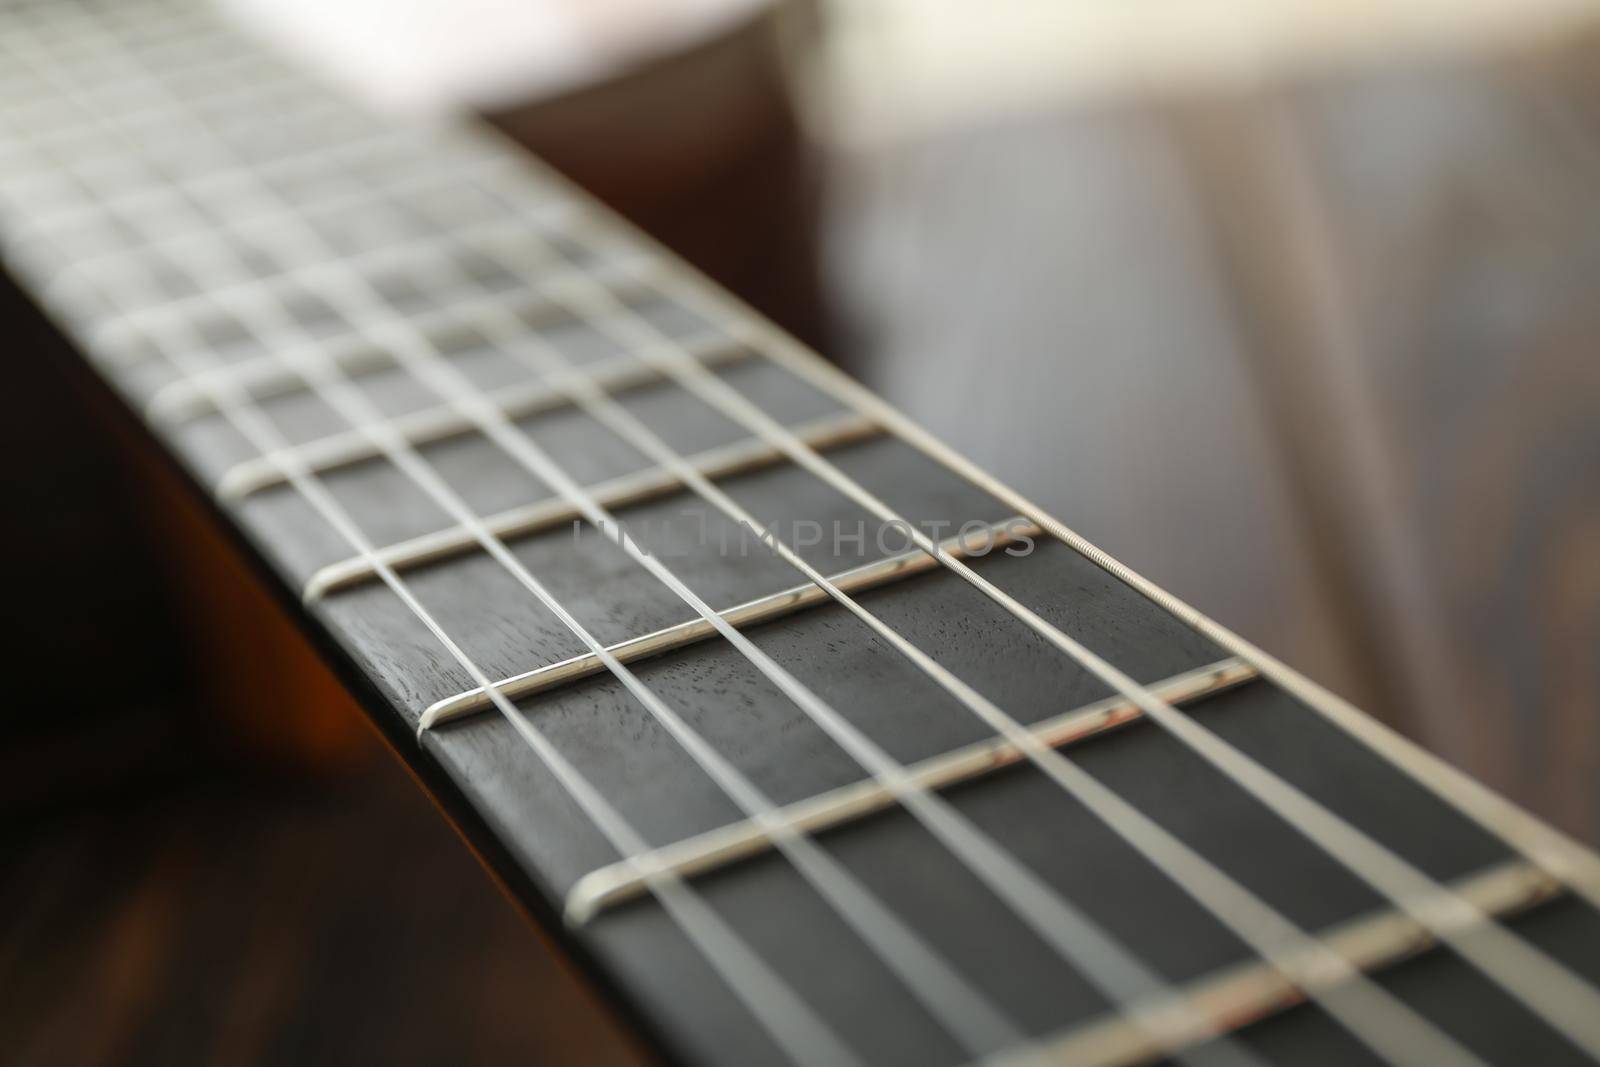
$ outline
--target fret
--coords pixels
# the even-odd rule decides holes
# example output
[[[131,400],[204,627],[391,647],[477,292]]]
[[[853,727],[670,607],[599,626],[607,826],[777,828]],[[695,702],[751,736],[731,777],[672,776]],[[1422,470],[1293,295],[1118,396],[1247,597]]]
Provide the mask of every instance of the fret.
[[[365,428],[360,428],[296,445],[290,450],[294,455],[272,454],[243,462],[226,472],[215,489],[219,498],[232,501],[285,483],[284,465],[290,462],[316,473],[326,473],[381,457],[382,451]],[[441,404],[392,419],[389,426],[413,446],[441,442],[476,432],[476,424],[457,407]],[[547,383],[534,381],[488,392],[484,399],[508,418],[518,419],[570,407],[571,400]],[[625,393],[660,382],[660,373],[633,357],[623,357],[600,364],[588,372],[608,389]],[[749,351],[717,333],[688,338],[683,345],[698,359],[711,366],[725,365],[749,358]],[[837,437],[840,443],[859,438],[846,433]],[[622,503],[631,498],[625,490],[620,490]],[[836,435],[822,434],[822,441],[833,441]]]
[[[114,284],[120,277],[147,264],[153,252],[182,255],[186,249],[206,250],[218,244],[214,224],[206,223],[195,229],[164,230],[73,257],[48,284],[53,286]],[[433,234],[426,238],[402,240],[357,251],[330,264],[355,263],[377,267],[404,264],[408,257],[437,251],[441,236]],[[437,187],[460,178],[459,171],[440,165],[394,175],[385,191],[394,196]],[[53,227],[63,224],[92,228],[102,224],[107,209],[114,214],[138,213],[147,194],[118,201],[102,201],[83,211],[82,218],[67,218],[62,224],[51,219],[34,219],[35,225]],[[337,213],[371,200],[375,194],[371,189],[358,192],[332,193],[298,205],[292,213],[310,217]],[[131,314],[132,323],[191,310],[204,304],[199,294],[168,300]],[[275,212],[245,213],[231,220],[240,230],[271,226],[292,214],[281,210]],[[491,238],[500,232],[489,223],[463,225],[449,239]],[[316,264],[262,275],[256,280],[264,283],[276,277],[315,281]],[[301,161],[303,169],[313,173],[329,164],[327,158],[314,156]],[[227,284],[207,293],[222,294],[231,290]]]
[[[470,530],[458,526],[378,549],[375,557],[397,572],[443,560],[480,548]],[[528,536],[576,521],[581,517],[573,505],[555,499],[515,508],[484,518],[484,526],[502,540]],[[657,467],[618,477],[591,487],[593,496],[607,508],[635,505],[680,491],[683,483],[675,476]],[[781,462],[783,457],[761,442],[747,441],[697,454],[689,461],[708,478],[721,478],[758,470]],[[307,582],[302,597],[308,602],[376,578],[375,564],[359,556],[320,568]],[[818,420],[799,429],[802,438],[820,449],[840,447],[867,439],[878,432],[875,425],[852,414]],[[487,698],[479,700],[468,694],[430,708],[424,717],[426,725],[491,707]],[[500,684],[512,695],[536,691],[523,688],[514,679]]]
[[[1304,1002],[1306,993],[1269,965],[1247,963],[1189,983],[1185,992],[1219,1028],[1238,1029]],[[1162,1049],[1124,1018],[1110,1018],[1071,1029],[1068,1033],[992,1060],[993,1067],[1025,1067],[1041,1063],[1070,1064],[1074,1067],[1131,1067],[1160,1059]],[[1401,912],[1393,909],[1347,921],[1319,935],[1321,940],[1361,970],[1371,972],[1399,963],[1438,944],[1430,932]],[[1449,892],[1472,903],[1486,915],[1504,917],[1521,913],[1557,895],[1562,887],[1549,874],[1525,862],[1512,862],[1452,883]]]
[[[580,879],[567,894],[564,916],[570,924],[588,924],[600,911],[631,901],[648,890],[640,869],[669,869],[686,878],[708,873],[772,849],[772,829],[749,820],[718,828],[592,872]],[[776,813],[776,819],[799,832],[816,833],[880,812],[896,804],[895,795],[880,783],[868,779],[790,804]],[[924,788],[941,789],[973,780],[1013,765],[1025,758],[1020,747],[1002,737],[992,737],[908,766],[907,774]],[[1109,698],[1032,724],[1028,729],[1040,742],[1056,749],[1085,741],[1139,720],[1143,712],[1123,698]],[[1258,674],[1242,661],[1231,659],[1149,685],[1151,690],[1173,705],[1186,705],[1253,680]],[[424,727],[467,712],[439,703],[424,716]],[[512,697],[521,697],[540,689],[519,689],[503,683],[501,689]],[[920,552],[915,556],[932,566],[932,558]]]
[[[266,353],[219,366],[193,377],[180,377],[167,382],[152,393],[144,408],[146,419],[156,425],[173,426],[217,413],[212,394],[225,379],[255,400],[264,401],[310,391],[302,377],[286,368],[276,354]],[[361,336],[347,336],[309,347],[347,375],[361,377],[395,367],[392,355]],[[450,321],[450,312],[442,310],[425,316],[430,322],[422,327],[431,333]],[[152,348],[139,349],[146,357],[152,354]]]
[[[148,338],[197,316],[220,313],[244,318],[278,307],[293,296],[348,277],[353,265],[349,258],[331,257],[211,285],[193,295],[162,297],[96,326],[95,340],[107,345]],[[612,287],[626,307],[626,302],[649,291],[649,264],[634,255],[605,261],[585,276],[566,268],[538,273],[536,282],[514,297],[519,300],[535,299],[527,315],[528,325],[538,325],[566,312],[565,293],[581,281],[584,286],[600,282]],[[516,233],[506,234],[503,222],[498,229],[486,224],[479,244],[462,237],[447,241],[438,235],[399,238],[368,254],[372,258],[354,265],[387,265],[390,254],[418,254],[418,266],[438,267],[441,248],[451,249],[460,257],[494,258],[492,245],[497,241],[515,242]],[[437,306],[417,310],[411,321],[425,329],[433,322],[452,323],[503,307],[507,293],[478,293],[470,283],[449,285],[428,297]],[[307,339],[294,337],[297,326],[285,331],[249,330],[254,346],[266,350],[257,361],[278,363],[280,377],[294,377],[293,366],[283,366],[287,357],[321,357],[325,338]],[[531,268],[553,261],[544,250],[529,254],[524,242],[515,243],[516,256],[498,262],[508,278],[524,277]],[[213,255],[237,256],[234,250],[212,239]],[[139,278],[139,272],[123,272],[123,278]],[[375,283],[379,280],[362,275],[364,282]]]
[[[285,321],[285,327],[267,333],[248,325],[264,313],[276,313],[298,295],[316,300],[314,285],[298,285],[274,291],[283,299],[279,303],[247,281],[239,283],[229,299],[209,301],[213,312],[199,320],[211,328],[212,344],[227,352],[231,359],[197,378],[188,375],[164,382],[149,396],[147,412],[154,421],[171,422],[195,418],[214,410],[204,395],[206,382],[220,375],[237,376],[257,399],[269,399],[295,392],[312,393],[297,368],[307,361],[329,362],[344,372],[363,374],[378,369],[404,369],[391,347],[373,342],[365,324],[330,318],[315,336],[297,336],[304,323]],[[588,324],[573,316],[559,300],[568,276],[560,273],[517,290],[503,285],[487,295],[458,288],[431,289],[426,297],[434,306],[418,306],[407,314],[432,345],[449,347],[474,334],[471,323],[486,311],[504,309],[520,317],[527,328],[551,330],[588,329]],[[92,326],[97,343],[118,356],[109,364],[118,369],[147,363],[154,351],[151,342],[189,324],[186,316],[170,316],[145,326],[135,326],[122,316]],[[596,268],[596,276],[614,285],[624,301],[647,300],[654,296],[637,263],[622,258]],[[711,351],[727,345],[693,323],[687,328],[700,334],[686,340],[693,348]],[[476,255],[479,250],[463,245],[458,252],[465,258]],[[618,364],[627,356],[626,350],[614,350]]]
[[[528,253],[524,243],[512,244],[516,236],[487,223],[448,239],[435,232],[420,236],[404,234],[350,257],[342,255],[324,256],[305,262],[285,264],[279,259],[274,270],[209,285],[201,292],[164,297],[122,314],[102,327],[106,339],[113,341],[123,336],[170,328],[171,323],[207,313],[218,307],[235,309],[281,302],[283,294],[322,286],[358,267],[405,272],[417,270],[436,262],[442,248],[455,250],[460,254],[483,255],[495,242],[506,242],[519,256]],[[212,261],[237,254],[235,247],[212,236],[195,242]],[[137,273],[136,265],[112,271],[99,285]],[[560,280],[554,279],[549,284],[559,290]],[[250,224],[233,223],[237,229]],[[527,269],[519,263],[513,269]]]
[[[269,351],[220,366],[201,376],[175,379],[153,394],[145,410],[150,420],[165,423],[186,421],[215,411],[208,390],[217,377],[230,377],[257,399],[270,399],[291,393],[312,391],[300,374],[285,364],[280,346]],[[328,359],[345,373],[357,375],[398,366],[393,354],[360,334],[285,346],[295,356]],[[453,293],[446,304],[413,312],[412,323],[436,345],[449,347],[453,338],[471,330],[461,322],[506,299],[504,294],[456,297]],[[565,311],[548,297],[517,305],[516,313],[531,326],[558,322]],[[514,406],[524,402],[523,396],[545,396],[546,390],[534,383],[514,383],[497,391],[494,402]],[[626,355],[596,365],[593,373],[629,380],[621,368],[632,360]],[[644,289],[629,275],[618,275],[614,284],[625,294],[643,295]],[[704,345],[716,350],[707,337],[692,337],[686,342],[697,348]],[[723,357],[719,349],[703,357],[713,362]],[[612,271],[601,268],[602,277],[611,277]]]
[[[109,344],[173,328],[173,324],[208,315],[225,314],[244,315],[284,303],[295,294],[311,291],[349,272],[351,263],[339,257],[281,267],[267,275],[253,274],[185,296],[162,296],[99,325],[98,339]],[[452,248],[462,256],[483,254],[485,243],[504,239],[486,226],[479,243],[445,241],[436,234],[425,238],[409,237],[370,253],[366,266],[406,272],[406,256],[417,256],[411,269],[434,262],[442,248]],[[259,347],[296,345],[307,348],[307,342],[286,338],[283,331],[255,334]],[[461,296],[465,309],[503,299],[504,294],[475,299],[465,298],[460,290],[447,290],[444,298]],[[237,256],[237,250],[213,240],[213,255],[226,260]],[[541,293],[561,291],[565,275],[557,274],[541,286]],[[137,270],[121,270],[111,277],[126,280],[139,277]],[[98,288],[113,288],[102,281]]]
[[[730,625],[741,628],[764,623],[830,602],[823,590],[813,584],[802,584],[721,611],[718,615]],[[547,665],[500,681],[493,688],[511,699],[523,699],[597,674],[606,668],[601,657],[590,653]],[[928,572],[936,565],[933,557],[917,549],[884,558],[833,576],[830,581],[845,592],[865,591]],[[718,632],[708,621],[695,619],[608,646],[607,652],[623,664],[680,649],[717,636]],[[1038,533],[1038,527],[1015,517],[969,534],[960,534],[941,543],[946,550],[964,556],[1001,549]],[[419,731],[487,710],[492,706],[489,693],[480,687],[431,704],[420,717]],[[844,428],[860,432],[858,438],[875,429],[871,424],[854,422],[847,416]],[[766,462],[777,462],[781,457],[765,445],[759,453]],[[565,507],[556,521],[569,521],[576,515]],[[325,587],[330,579],[319,574],[312,581]],[[355,569],[348,565],[338,565],[341,577]],[[706,471],[706,477],[717,477],[729,472]],[[675,489],[681,485],[675,479],[667,483]]]

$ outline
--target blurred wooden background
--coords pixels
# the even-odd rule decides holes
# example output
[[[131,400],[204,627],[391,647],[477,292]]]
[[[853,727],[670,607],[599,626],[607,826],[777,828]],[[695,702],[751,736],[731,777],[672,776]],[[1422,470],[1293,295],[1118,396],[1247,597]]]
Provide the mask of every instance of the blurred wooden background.
[[[845,352],[866,380],[1125,561],[1561,826],[1600,841],[1600,585],[1600,194],[1600,34],[1576,31],[1512,47],[1394,59],[1213,91],[1132,93],[1033,109],[853,149],[841,158],[833,230],[835,287],[855,329]]]

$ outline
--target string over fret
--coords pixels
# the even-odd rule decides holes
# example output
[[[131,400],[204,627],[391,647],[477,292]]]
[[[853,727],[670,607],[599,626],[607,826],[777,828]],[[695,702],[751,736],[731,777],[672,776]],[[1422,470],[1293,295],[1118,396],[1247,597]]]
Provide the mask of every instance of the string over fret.
[[[382,451],[365,427],[358,426],[335,435],[314,440],[290,449],[292,456],[279,453],[244,461],[225,473],[215,488],[218,498],[232,502],[285,483],[285,467],[293,463],[322,475],[382,457]],[[457,407],[446,404],[420,410],[388,420],[388,426],[414,447],[471,435],[476,424]],[[509,385],[485,394],[485,401],[496,406],[506,418],[519,419],[570,407],[570,401],[546,382],[534,381]],[[631,357],[621,357],[598,366],[593,373],[616,391],[625,392],[658,383],[660,375]],[[747,349],[714,332],[686,340],[685,347],[710,366],[727,366],[751,358]],[[851,420],[853,425],[866,425],[858,415]],[[822,447],[830,447],[829,438],[819,438]]]
[[[686,878],[711,872],[772,849],[771,830],[755,821],[748,820],[709,831],[587,874],[568,893],[563,914],[570,925],[584,925],[604,910],[632,900],[648,890],[639,869],[669,869]],[[881,783],[869,779],[785,806],[776,816],[799,832],[816,833],[852,822],[893,806],[897,798]],[[1026,758],[1019,747],[1004,738],[994,736],[909,766],[906,773],[923,788],[943,789],[1004,769]],[[1044,720],[1028,728],[1042,743],[1057,748],[1083,742],[1139,720],[1143,712],[1124,699],[1113,697]],[[1253,669],[1234,658],[1153,684],[1150,689],[1174,705],[1186,705],[1246,683],[1258,677]]]
[[[724,610],[718,614],[730,625],[741,628],[757,625],[828,603],[827,594],[815,584],[802,584]],[[604,671],[605,663],[593,654],[582,654],[508,678],[495,685],[500,692],[516,700],[536,695]],[[620,662],[627,663],[686,647],[716,637],[718,632],[707,620],[695,619],[608,646],[607,651]],[[932,558],[919,550],[911,550],[840,573],[831,579],[836,586],[851,592],[865,591],[933,570],[936,565]],[[1001,549],[1039,532],[1027,520],[1011,519],[943,541],[949,550],[965,555]],[[419,720],[419,733],[441,724],[485,710],[491,705],[486,692],[475,688],[429,705]]]
[[[1113,1014],[988,1060],[987,1067],[1033,1067],[1038,1064],[1069,1064],[1073,1067],[1133,1067],[1160,1059],[1162,1049],[1122,1016]],[[1305,1002],[1308,992],[1265,963],[1246,963],[1190,982],[1183,991],[1206,1015],[1238,1030]],[[1400,963],[1438,944],[1433,935],[1398,909],[1386,909],[1339,924],[1317,936],[1321,942],[1362,971],[1371,973]],[[1485,914],[1501,919],[1515,916],[1559,895],[1563,887],[1547,873],[1530,864],[1514,861],[1449,884],[1449,893],[1471,902]]]

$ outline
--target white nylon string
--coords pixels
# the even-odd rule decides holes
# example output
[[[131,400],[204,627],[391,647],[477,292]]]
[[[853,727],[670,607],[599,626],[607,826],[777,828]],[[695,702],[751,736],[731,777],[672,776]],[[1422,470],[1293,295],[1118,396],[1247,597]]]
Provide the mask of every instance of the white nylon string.
[[[861,619],[996,730],[1018,744],[1029,758],[1269,961],[1275,962],[1288,977],[1302,982],[1333,1016],[1393,1062],[1419,1065],[1479,1062],[1457,1043],[1223,873],[1103,787],[859,605],[811,567],[610,398],[592,380],[574,370],[554,349],[535,340],[536,357],[528,368],[545,377],[611,429],[676,475],[705,499],[773,545],[780,555]],[[492,339],[526,361],[527,331],[517,318],[502,307],[486,304],[474,318],[481,327],[493,316]],[[1313,975],[1332,988],[1319,993]]]
[[[744,324],[747,339],[767,357],[877,423],[970,484],[986,492],[1199,633],[1258,670],[1261,675],[1407,775],[1506,846],[1561,882],[1595,908],[1600,910],[1600,856],[1505,799],[1132,569],[1023,495],[980,468],[834,366],[822,360],[732,296],[693,276],[693,269],[679,263],[678,274],[686,276],[677,286],[687,299],[720,318]],[[541,166],[541,176],[554,184],[566,183],[560,174]],[[638,235],[640,243],[650,244],[648,236]]]
[[[885,522],[895,523],[923,550],[1096,676],[1463,957],[1592,1058],[1600,1060],[1600,991],[1560,962],[1519,937],[1483,911],[1199,723],[1172,707],[1146,688],[983,577],[898,515],[894,510],[709,371],[678,354],[664,355],[659,345],[665,338],[653,325],[597,287],[591,294],[595,303],[635,324],[628,332],[632,345],[648,338],[646,357],[691,391]],[[699,286],[679,283],[671,290],[694,306],[708,306]],[[602,315],[596,321],[609,327],[619,319]],[[520,199],[520,190],[502,190],[509,199]]]
[[[682,482],[737,523],[743,523],[789,563],[826,592],[1003,737],[1015,744],[1032,762],[1263,957],[1376,1052],[1394,1063],[1430,1067],[1446,1064],[1482,1064],[1479,1059],[1317,940],[1088,774],[837,587],[686,460],[548,342],[527,332],[514,314],[490,307],[479,322],[487,337]]]
[[[355,425],[368,428],[374,442],[464,526],[471,527],[485,547],[579,637],[604,662],[746,814],[768,828],[780,850],[923,1001],[935,1023],[948,1029],[971,1055],[983,1055],[1019,1044],[1025,1035],[826,852],[776,817],[776,806],[711,747],[564,609],[498,540],[490,537],[467,507],[409,447],[383,426],[383,415],[356,389],[331,377],[325,365],[301,361],[308,384]]]
[[[634,864],[670,916],[787,1055],[797,1063],[824,1067],[861,1061],[792,989],[675,873],[652,863]],[[626,862],[632,862],[650,846],[510,700],[493,689],[493,683],[425,609],[320,481],[298,462],[289,459],[285,472],[298,491],[369,564],[421,623],[426,626],[478,685],[483,686],[502,714]],[[203,381],[213,403],[235,429],[264,455],[283,450],[288,444],[248,396],[222,376],[209,375],[218,363],[204,355],[205,342],[182,326],[188,345],[164,346],[165,355],[188,376]]]
[[[1213,1035],[1211,1023],[1197,1016],[1167,985],[1030,873],[960,818],[937,797],[910,783],[903,769],[752,644],[661,565],[620,534],[620,526],[495,409],[489,408],[435,351],[412,352],[423,340],[390,316],[378,295],[369,291],[363,278],[340,279],[359,296],[322,294],[356,320],[363,318],[354,308],[370,305],[380,317],[367,328],[396,334],[388,339],[411,370],[455,402],[489,434],[580,508],[602,530],[685,599],[764,670],[772,680],[840,740],[842,730],[853,743],[850,749],[915,811],[934,822],[944,840],[1003,895],[1036,930],[1131,1013],[1137,1003],[1151,1034],[1194,1062],[1252,1062],[1252,1058],[1227,1042],[1179,1051],[1199,1035]],[[324,367],[311,368],[319,386],[339,396],[335,402],[355,424],[381,418],[381,412],[363,410],[364,400],[357,390],[348,396]],[[570,626],[576,626],[503,548],[485,546]],[[286,224],[298,236],[290,242],[300,247],[321,242],[314,229]],[[446,508],[470,526],[464,506]],[[593,651],[607,659],[598,643],[585,636]],[[997,873],[1011,880],[996,883]],[[435,484],[429,495],[446,488]]]
[[[266,274],[255,274],[245,280],[208,286],[206,291],[156,300],[112,327],[122,330],[195,312],[240,290],[258,291],[277,282],[296,282],[314,288],[323,273],[336,269],[404,268],[420,264],[437,255],[442,244],[503,238],[503,223],[487,222],[460,225],[449,235],[408,236],[372,245],[331,260],[295,264]],[[86,284],[100,284],[121,274],[128,259],[155,250],[181,259],[186,250],[204,254],[216,245],[216,224],[206,218],[203,228],[175,235],[161,234],[136,246],[110,249],[74,257],[44,289],[47,294],[68,283],[67,278],[82,278]],[[451,169],[440,165],[436,172],[421,176],[406,174],[393,176],[386,188],[391,194],[411,189],[424,190],[451,179]],[[358,205],[363,200],[354,193],[345,193],[300,208],[295,214],[304,219]],[[230,224],[238,233],[280,224],[287,213],[280,209],[270,216],[230,219]],[[36,222],[53,230],[58,224],[48,218]],[[101,208],[135,216],[138,211],[109,208]],[[325,156],[319,161],[324,168],[335,165]],[[368,188],[365,197],[370,200],[373,192]]]
[[[1146,968],[970,826],[966,826],[932,796],[922,792],[920,800],[934,803],[924,812],[945,827],[945,841],[963,852],[971,866],[992,881],[991,870],[1013,871],[1018,886],[1007,886],[1007,899],[1024,903],[1024,919],[1043,915],[1051,924],[1040,932],[1135,1016],[1157,1040],[1172,1046],[1175,1054],[1195,1063],[1252,1063],[1256,1060],[1223,1039],[1206,1047],[1183,1049],[1199,1035],[1210,1036],[1213,1028]],[[668,710],[567,613],[496,539],[408,446],[380,422],[382,417],[349,382],[342,383],[324,365],[306,366],[307,382],[355,425],[367,425],[386,454],[479,539],[483,546],[586,642],[626,685],[657,715]],[[573,497],[602,531],[618,530],[619,526],[525,438],[520,438],[498,410],[487,407],[466,382],[456,386],[446,375],[455,373],[435,352],[405,360],[420,378],[433,381],[442,395],[450,396],[492,436],[509,435],[541,475]],[[903,972],[914,989],[938,991],[946,1001],[952,992],[968,990],[946,966],[938,973],[944,980],[931,987],[925,977],[904,965],[926,965],[935,958],[923,948],[909,957],[890,957],[885,961]],[[658,574],[732,639],[759,655],[743,636],[664,569]],[[799,701],[808,701],[840,726],[844,720],[768,659],[769,676]],[[419,341],[402,323],[391,319],[377,294],[368,291],[361,302],[377,308],[381,318],[370,329],[396,330],[402,353]],[[909,935],[894,919],[889,932],[867,926],[859,917],[853,924],[866,932],[872,945],[901,950],[920,948],[915,941],[893,937],[894,930]],[[967,1002],[961,1008],[963,1019],[981,1018],[988,1031],[982,1039],[992,1044],[996,1019]],[[901,774],[897,788],[909,805],[920,787],[910,787],[902,769],[877,752],[884,769]],[[655,562],[623,535],[613,538],[641,563]],[[695,742],[687,727],[674,717],[667,725],[687,745]],[[320,236],[302,225],[290,228],[303,235],[294,241],[320,244]],[[772,824],[770,805],[752,810],[752,814]],[[699,759],[710,752],[702,743],[689,751]],[[351,278],[352,288],[366,287],[363,278]],[[738,802],[738,788],[723,780],[723,788],[732,788]],[[858,745],[870,745],[862,735],[854,735]],[[353,312],[342,298],[331,302]],[[880,906],[876,917],[893,917]],[[756,801],[748,791],[743,799]],[[354,311],[352,321],[363,317]]]

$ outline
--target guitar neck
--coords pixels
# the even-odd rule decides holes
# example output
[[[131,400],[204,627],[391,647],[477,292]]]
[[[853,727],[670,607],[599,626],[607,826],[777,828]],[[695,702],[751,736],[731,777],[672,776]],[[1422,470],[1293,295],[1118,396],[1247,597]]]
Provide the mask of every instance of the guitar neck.
[[[254,548],[386,732],[504,876],[672,1058],[708,1063],[1144,1062],[1164,1056],[1207,1062],[1430,1062],[1439,1051],[1499,1062],[1578,1062],[1594,1051],[1600,862],[1112,560],[739,305],[534,161],[476,128],[404,126],[369,114],[206,14],[171,0],[0,5],[0,240],[17,281]]]

